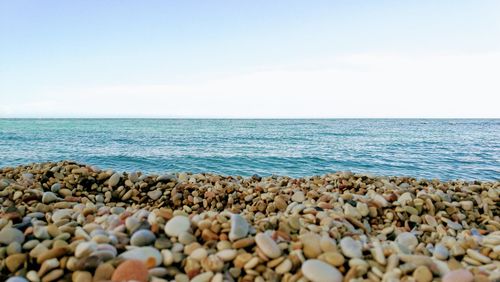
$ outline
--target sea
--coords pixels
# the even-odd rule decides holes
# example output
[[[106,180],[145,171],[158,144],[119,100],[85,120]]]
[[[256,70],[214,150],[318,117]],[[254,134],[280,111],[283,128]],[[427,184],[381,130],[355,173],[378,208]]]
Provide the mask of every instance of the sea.
[[[38,162],[69,160],[117,171],[140,171],[151,173],[180,172],[208,172],[226,175],[259,176],[282,175],[297,177],[306,177],[341,171],[388,176],[408,176],[418,178],[449,180],[500,180],[500,119],[0,119],[0,167],[23,165]]]

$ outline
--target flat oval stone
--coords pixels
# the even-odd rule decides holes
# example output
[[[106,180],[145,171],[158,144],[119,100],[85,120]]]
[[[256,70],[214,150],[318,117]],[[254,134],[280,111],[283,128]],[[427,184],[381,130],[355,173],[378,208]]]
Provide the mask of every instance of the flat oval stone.
[[[120,264],[113,273],[111,280],[114,282],[131,281],[147,282],[149,275],[148,270],[146,266],[142,261],[138,260],[127,260]]]
[[[322,261],[314,259],[305,261],[302,265],[301,270],[305,277],[314,282],[342,282],[343,278],[342,273],[336,268]]]
[[[144,246],[153,244],[156,239],[155,235],[152,231],[144,229],[143,229],[136,231],[132,236],[130,241],[131,245],[136,246]]]
[[[470,282],[474,281],[474,278],[471,272],[465,269],[457,269],[459,270],[454,270],[449,272],[443,277],[442,282]]]
[[[235,241],[242,238],[246,237],[249,231],[249,225],[245,218],[239,214],[232,214],[231,217],[231,227],[230,231],[229,236],[230,241]]]
[[[160,265],[163,259],[161,254],[156,248],[150,247],[141,247],[129,250],[119,255],[119,257],[128,260],[137,260],[141,261],[149,268],[151,268]]]
[[[281,254],[281,250],[274,240],[268,235],[264,233],[260,233],[256,235],[255,240],[256,244],[265,255],[273,259],[279,257]]]
[[[116,186],[119,182],[121,178],[121,175],[119,173],[115,173],[109,178],[108,183],[108,184],[111,188],[112,187]]]
[[[353,258],[361,258],[362,256],[362,246],[360,242],[355,240],[350,237],[345,237],[341,239],[340,244],[341,249],[343,254],[348,257]]]
[[[180,216],[178,215],[169,220],[165,226],[164,230],[167,235],[176,237],[183,232],[185,232],[189,230],[191,224],[189,218],[185,216]]]
[[[7,245],[8,245],[13,242],[17,242],[21,244],[24,242],[25,238],[24,233],[19,230],[15,228],[8,227],[4,227],[0,232],[0,243]]]

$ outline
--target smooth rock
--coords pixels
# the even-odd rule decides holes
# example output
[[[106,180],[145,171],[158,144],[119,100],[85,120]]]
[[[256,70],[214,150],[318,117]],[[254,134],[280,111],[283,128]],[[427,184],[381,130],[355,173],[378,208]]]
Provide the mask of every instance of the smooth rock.
[[[447,260],[449,255],[449,252],[447,248],[442,244],[436,244],[433,254],[434,257],[440,260]]]
[[[162,196],[163,192],[159,190],[154,190],[152,191],[151,191],[147,193],[148,197],[152,199],[152,200],[156,200],[160,198]]]
[[[57,200],[58,198],[56,194],[52,192],[44,192],[42,198],[42,203],[47,204],[51,203]]]
[[[14,272],[21,267],[21,265],[25,263],[27,259],[27,255],[25,254],[15,254],[8,256],[5,260],[5,264],[7,268],[11,273]]]
[[[75,282],[88,282],[92,281],[92,275],[90,272],[86,271],[74,271],[72,275],[72,281]]]
[[[268,235],[264,233],[258,233],[255,237],[255,241],[257,245],[264,254],[268,257],[272,259],[279,257],[281,254],[281,250],[274,240]]]
[[[19,230],[15,228],[8,227],[4,227],[0,232],[0,243],[7,245],[8,245],[13,242],[17,242],[21,244],[24,242],[25,238],[24,233]]]
[[[401,233],[397,236],[395,241],[399,244],[406,247],[407,248],[412,251],[413,251],[418,244],[418,240],[415,236],[415,235],[409,232],[405,232]]]
[[[239,214],[231,214],[231,227],[230,231],[229,236],[230,241],[235,241],[242,238],[246,237],[249,231],[249,225],[245,218]]]
[[[291,201],[302,203],[305,199],[305,197],[304,192],[300,191],[296,191],[291,198],[293,200]]]
[[[342,282],[343,278],[342,273],[336,268],[322,261],[314,259],[304,261],[301,268],[302,272],[305,277],[313,282]]]
[[[97,249],[97,243],[93,242],[95,241],[90,241],[88,242],[82,242],[77,245],[74,253],[76,258],[80,258],[88,256]]]
[[[129,250],[119,255],[119,257],[128,260],[137,260],[141,261],[149,268],[151,268],[160,265],[163,259],[161,254],[156,248],[150,247],[141,247]]]
[[[347,202],[344,206],[344,214],[347,216],[352,217],[356,219],[361,219],[362,217],[361,213],[358,210],[358,209],[352,206],[348,203]]]
[[[149,276],[148,269],[142,261],[130,259],[125,261],[119,265],[113,273],[111,280],[114,282],[133,281],[143,282],[147,282]]]
[[[29,282],[29,281],[22,277],[18,276],[13,276],[15,277],[11,277],[4,282]]]
[[[175,216],[167,222],[164,229],[165,233],[169,236],[173,236],[176,237],[183,232],[187,232],[190,228],[190,221],[188,217],[184,216]]]
[[[108,186],[111,187],[112,187],[116,186],[119,182],[121,178],[121,174],[117,173],[114,173],[108,180]]]
[[[51,186],[51,190],[53,193],[57,193],[59,192],[61,188],[61,184],[59,183],[55,183]]]
[[[317,258],[322,252],[321,245],[320,247],[321,238],[318,234],[310,232],[300,236],[300,241],[302,242],[304,255],[308,258]]]
[[[136,231],[132,236],[130,240],[130,244],[134,246],[145,246],[153,244],[156,239],[156,237],[154,233],[149,230],[143,229]]]
[[[443,277],[442,282],[473,282],[474,278],[471,272],[465,269],[457,269],[459,270],[454,270],[449,272]]]
[[[340,247],[344,255],[351,258],[361,258],[362,256],[362,244],[358,241],[357,241],[350,237],[345,237],[340,240]]]
[[[114,266],[110,263],[103,263],[105,264],[100,264],[95,271],[95,273],[93,279],[94,282],[105,281],[107,281],[111,279],[113,274],[115,270]]]
[[[416,281],[417,282],[428,282],[432,281],[433,277],[433,275],[431,271],[429,270],[427,266],[421,265],[422,266],[418,266],[413,273],[413,277]]]

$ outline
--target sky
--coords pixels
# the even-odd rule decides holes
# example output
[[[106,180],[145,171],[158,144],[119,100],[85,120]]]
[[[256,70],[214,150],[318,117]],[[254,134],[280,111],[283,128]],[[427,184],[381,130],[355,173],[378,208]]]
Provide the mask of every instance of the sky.
[[[0,0],[0,117],[136,117],[171,118],[500,118],[500,1],[289,1],[188,1],[109,1],[96,0],[76,1]]]

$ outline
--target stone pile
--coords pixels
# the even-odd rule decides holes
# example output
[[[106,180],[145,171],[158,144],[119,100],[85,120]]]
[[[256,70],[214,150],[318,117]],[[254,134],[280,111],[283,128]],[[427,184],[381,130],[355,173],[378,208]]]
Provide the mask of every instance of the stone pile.
[[[500,281],[500,182],[479,182],[422,180],[406,177],[377,177],[346,172],[297,179],[286,177],[246,177],[183,173],[159,175],[146,175],[139,172],[121,173],[65,161],[0,169],[0,281],[21,282],[78,281],[193,281],[197,282],[240,281],[418,281],[470,282],[475,281]]]

